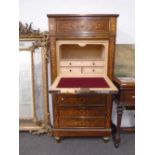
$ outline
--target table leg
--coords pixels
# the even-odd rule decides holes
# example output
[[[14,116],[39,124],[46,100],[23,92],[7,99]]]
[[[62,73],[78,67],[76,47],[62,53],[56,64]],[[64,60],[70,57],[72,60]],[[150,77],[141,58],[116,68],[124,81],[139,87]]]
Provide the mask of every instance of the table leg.
[[[122,119],[123,107],[122,105],[118,105],[117,108],[117,121],[116,132],[114,136],[114,143],[116,148],[118,148],[121,140],[120,135],[121,120]]]

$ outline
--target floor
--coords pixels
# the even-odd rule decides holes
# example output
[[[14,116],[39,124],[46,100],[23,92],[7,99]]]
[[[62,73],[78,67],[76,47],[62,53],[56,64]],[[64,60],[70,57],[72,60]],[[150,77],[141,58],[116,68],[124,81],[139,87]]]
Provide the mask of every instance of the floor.
[[[46,135],[33,135],[29,133],[20,132],[19,137],[19,155],[134,155],[135,153],[135,135],[133,134],[123,134],[121,135],[122,139],[120,146],[117,150],[113,144],[112,137],[109,142],[110,143],[104,143],[102,139],[103,138],[68,138],[62,139],[62,140],[59,144],[55,141],[53,137],[50,137]]]

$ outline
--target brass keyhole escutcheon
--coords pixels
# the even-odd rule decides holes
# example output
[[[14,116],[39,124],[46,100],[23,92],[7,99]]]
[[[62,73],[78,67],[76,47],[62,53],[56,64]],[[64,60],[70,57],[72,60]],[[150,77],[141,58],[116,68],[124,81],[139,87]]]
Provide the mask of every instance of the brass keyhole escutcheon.
[[[81,29],[84,29],[86,27],[83,25],[81,25]]]
[[[85,113],[85,111],[84,110],[80,110],[79,113],[80,115],[84,115]]]

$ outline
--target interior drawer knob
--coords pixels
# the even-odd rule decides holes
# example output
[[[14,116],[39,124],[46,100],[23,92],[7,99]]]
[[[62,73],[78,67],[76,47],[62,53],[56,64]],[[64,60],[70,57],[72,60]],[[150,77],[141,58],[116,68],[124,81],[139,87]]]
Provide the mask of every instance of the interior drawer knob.
[[[69,71],[72,72],[71,68]]]
[[[93,63],[93,67],[95,65],[94,61]]]
[[[135,96],[132,96],[132,98],[135,98]]]
[[[72,65],[71,61],[69,64],[70,65]]]
[[[95,72],[95,69],[91,70],[94,72]]]

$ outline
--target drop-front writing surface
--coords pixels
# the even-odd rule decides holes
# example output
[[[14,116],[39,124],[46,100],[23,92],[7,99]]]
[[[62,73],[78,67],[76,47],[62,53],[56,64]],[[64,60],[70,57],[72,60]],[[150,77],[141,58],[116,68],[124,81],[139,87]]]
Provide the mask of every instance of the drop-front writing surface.
[[[85,92],[89,93],[94,92],[92,93],[97,93],[102,94],[100,93],[108,94],[112,94],[117,93],[117,89],[115,86],[107,76],[91,75],[80,75],[77,74],[73,75],[63,75],[57,76],[56,80],[54,82],[50,88],[51,91],[56,92],[69,94],[76,94],[83,93],[83,90],[88,90]],[[83,82],[85,83],[82,83]],[[85,89],[86,88],[88,89]]]
[[[49,23],[50,40],[51,64],[51,70],[52,82],[50,88],[50,92],[52,92],[53,100],[54,128],[54,135],[58,141],[60,137],[69,136],[103,136],[106,140],[111,134],[110,122],[112,103],[112,94],[117,92],[117,89],[112,82],[115,47],[116,25],[116,19],[118,15],[48,15]]]

